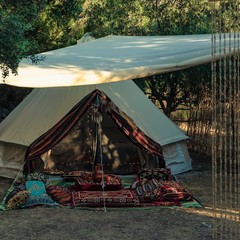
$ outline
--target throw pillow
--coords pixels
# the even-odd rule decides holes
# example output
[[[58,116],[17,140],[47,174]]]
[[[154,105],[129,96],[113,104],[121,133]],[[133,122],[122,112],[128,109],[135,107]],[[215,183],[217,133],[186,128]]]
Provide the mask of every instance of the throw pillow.
[[[21,191],[14,195],[8,202],[6,206],[6,208],[7,210],[20,208],[22,206],[27,202],[27,200],[29,197],[30,196],[29,191],[25,190],[24,190],[22,191]]]

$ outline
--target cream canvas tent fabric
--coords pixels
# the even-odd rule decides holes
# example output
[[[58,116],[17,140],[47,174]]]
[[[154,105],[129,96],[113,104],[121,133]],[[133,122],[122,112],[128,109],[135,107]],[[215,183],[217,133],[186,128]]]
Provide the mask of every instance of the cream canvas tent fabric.
[[[163,151],[167,166],[171,168],[174,174],[186,171],[192,169],[191,164],[191,160],[187,150],[185,140],[189,138],[149,100],[132,80],[119,82],[95,85],[80,86],[39,89],[34,89],[14,111],[0,124],[0,176],[14,177],[19,170],[23,165],[24,155],[27,147],[37,138],[53,126],[76,104],[85,96],[95,89],[102,91],[110,98],[117,107],[127,114],[144,133],[158,143],[163,146]]]
[[[113,82],[134,79],[166,72],[179,70],[211,62],[212,58],[212,42],[210,33],[201,35],[188,35],[166,36],[109,36],[81,44],[43,53],[37,56],[44,57],[45,61],[40,61],[37,65],[33,65],[31,59],[24,59],[20,64],[17,76],[11,75],[3,81],[3,78],[0,82],[12,85],[37,88],[38,87],[46,87],[67,86],[97,84],[109,82]],[[231,53],[231,49],[225,49],[225,53],[219,50],[226,43],[230,46],[230,42],[234,43],[234,36],[230,34],[226,34],[224,41],[219,39],[216,33],[216,41],[215,58],[222,57]]]

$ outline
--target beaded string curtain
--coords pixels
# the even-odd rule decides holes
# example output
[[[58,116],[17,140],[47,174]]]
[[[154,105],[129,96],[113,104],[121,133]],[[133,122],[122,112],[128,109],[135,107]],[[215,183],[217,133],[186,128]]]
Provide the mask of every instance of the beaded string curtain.
[[[216,0],[210,2],[212,9],[212,103],[213,136],[212,147],[212,172],[213,194],[213,239],[240,239],[240,207],[239,203],[240,199],[240,111],[240,36],[240,0]],[[220,48],[215,47],[218,40],[220,44]],[[218,55],[222,56],[220,60],[215,57]],[[229,51],[232,55],[225,55]],[[231,41],[225,41],[228,37]]]

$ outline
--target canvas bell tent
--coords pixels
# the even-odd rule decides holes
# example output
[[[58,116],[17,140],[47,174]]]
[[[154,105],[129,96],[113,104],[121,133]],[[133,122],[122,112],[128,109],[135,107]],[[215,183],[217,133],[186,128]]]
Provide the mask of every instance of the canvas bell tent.
[[[72,170],[79,168],[89,167],[95,161],[99,161],[95,155],[100,155],[98,147],[101,143],[104,166],[107,171],[122,174],[129,174],[134,172],[140,165],[141,167],[148,166],[157,167],[159,163],[156,157],[161,154],[156,154],[157,149],[161,146],[166,164],[172,171],[173,174],[187,171],[192,169],[191,162],[185,142],[188,137],[148,99],[133,81],[127,81],[94,85],[38,89],[34,89],[11,113],[0,125],[0,175],[14,178],[19,170],[23,168],[24,160],[27,149],[28,149],[27,157],[33,158],[40,157],[44,160],[45,168],[54,170],[59,164],[58,169],[68,168]],[[96,120],[94,106],[96,106],[96,102],[92,101],[85,111],[78,120],[74,119],[75,123],[67,135],[61,135],[60,125],[59,121],[65,121],[66,114],[72,111],[79,104],[81,105],[80,110],[86,105],[82,102],[95,91],[99,92],[101,96],[105,96],[112,104],[102,107],[101,116],[101,138],[97,137],[98,132],[96,126]],[[39,141],[33,142],[40,137],[40,142],[45,138],[40,136],[49,131],[53,134],[48,135],[48,141],[53,141],[52,146],[43,144],[46,148],[42,151],[38,152]],[[117,117],[114,118],[108,111],[110,108],[117,109]],[[126,131],[128,131],[131,136],[127,136]],[[56,142],[57,136],[62,136]],[[153,153],[149,150],[156,148]],[[51,128],[56,130],[56,132],[52,132]],[[150,146],[146,147],[150,142]]]

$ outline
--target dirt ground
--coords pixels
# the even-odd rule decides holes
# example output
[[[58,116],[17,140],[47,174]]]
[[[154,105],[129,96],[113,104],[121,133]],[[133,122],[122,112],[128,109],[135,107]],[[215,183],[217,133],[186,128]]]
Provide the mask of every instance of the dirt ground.
[[[41,207],[29,209],[6,211],[0,211],[0,240],[18,240],[22,239],[27,240],[39,239],[46,240],[57,240],[61,239],[68,240],[115,240],[119,239],[136,240],[173,240],[177,239],[188,240],[207,240],[212,239],[213,223],[212,210],[211,159],[199,156],[195,153],[191,153],[193,163],[194,171],[182,174],[176,176],[179,183],[187,189],[204,206],[201,208],[190,208],[186,209],[180,208],[153,208],[150,210],[112,210],[108,208],[105,213],[103,209],[97,210],[85,210],[61,208],[47,208]],[[0,178],[0,199],[3,199],[5,193],[12,181],[8,179]]]

